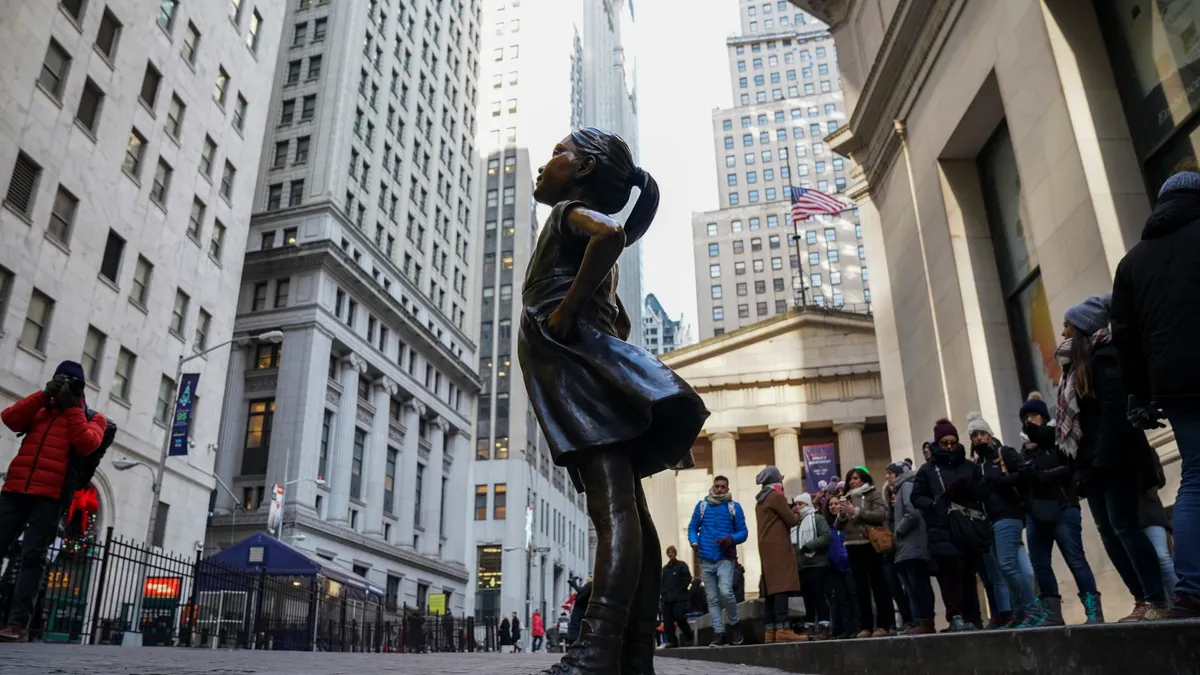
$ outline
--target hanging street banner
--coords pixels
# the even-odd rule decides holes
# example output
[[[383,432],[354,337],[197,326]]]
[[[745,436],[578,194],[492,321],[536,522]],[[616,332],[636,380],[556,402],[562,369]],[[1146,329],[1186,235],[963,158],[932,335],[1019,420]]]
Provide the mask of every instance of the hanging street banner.
[[[802,453],[806,476],[805,484],[807,492],[814,495],[820,491],[819,483],[823,481],[827,483],[837,480],[838,470],[834,444],[822,444],[820,445],[805,445],[802,449]]]
[[[196,391],[200,374],[196,373],[182,374],[175,405],[175,413],[171,430],[171,439],[169,451],[169,456],[184,456],[188,454],[188,432],[193,412]]]

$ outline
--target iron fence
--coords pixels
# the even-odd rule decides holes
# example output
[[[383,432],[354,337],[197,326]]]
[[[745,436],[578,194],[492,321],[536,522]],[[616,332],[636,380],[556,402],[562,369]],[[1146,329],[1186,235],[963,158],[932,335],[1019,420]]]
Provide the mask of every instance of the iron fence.
[[[459,652],[498,651],[497,619],[431,614],[421,609],[326,592],[318,579],[247,572],[207,560],[158,551],[115,536],[109,527],[103,541],[55,543],[48,555],[48,563],[29,628],[30,640],[84,644],[123,644],[128,638],[146,646],[161,646],[361,652]],[[7,616],[20,567],[20,556],[10,555],[0,579],[0,616]]]

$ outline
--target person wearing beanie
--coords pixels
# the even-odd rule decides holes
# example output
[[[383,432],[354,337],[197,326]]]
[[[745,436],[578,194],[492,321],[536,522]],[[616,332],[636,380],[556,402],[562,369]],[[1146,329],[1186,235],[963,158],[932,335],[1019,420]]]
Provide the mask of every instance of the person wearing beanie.
[[[1200,291],[1200,173],[1182,172],[1170,177],[1163,185],[1141,237],[1120,262],[1114,276],[1110,322],[1122,380],[1128,397],[1125,407],[1129,420],[1141,430],[1163,426],[1158,420],[1165,416],[1170,422],[1184,467],[1173,514],[1176,571],[1179,577],[1171,617],[1176,618],[1200,618],[1200,353],[1196,348],[1196,337],[1200,332],[1200,312],[1195,311]]]
[[[1022,478],[1020,471],[1022,459],[1018,451],[1005,445],[996,437],[981,413],[971,412],[968,416],[968,432],[971,443],[971,453],[980,468],[986,493],[984,506],[993,530],[993,549],[982,556],[988,582],[989,600],[992,606],[992,622],[988,628],[1034,627],[1044,622],[1045,616],[1037,603],[1033,569],[1023,542],[1025,515],[1024,501],[1020,489]]]
[[[71,455],[85,456],[95,451],[102,441],[107,423],[104,417],[97,413],[89,420],[83,408],[84,370],[78,362],[64,360],[56,369],[54,376],[42,390],[26,396],[0,413],[0,418],[8,429],[23,436],[19,449],[8,466],[7,477],[0,492],[0,551],[7,551],[22,533],[21,566],[6,627],[0,630],[0,641],[18,642],[24,640],[45,567],[47,550],[57,535],[63,487]]]
[[[965,449],[959,438],[955,425],[943,417],[934,424],[934,440],[930,460],[920,467],[913,482],[911,502],[923,515],[927,534],[929,550],[936,566],[936,576],[941,592],[951,630],[957,632],[975,630],[982,625],[980,604],[975,580],[984,550],[978,547],[976,542],[957,540],[951,535],[949,504],[979,512],[983,511],[982,496],[984,492],[981,476],[975,464],[967,460]]]
[[[831,503],[831,511],[836,515],[835,526],[845,532],[845,545],[856,588],[860,623],[858,637],[886,637],[894,627],[895,613],[884,569],[884,559],[881,553],[876,551],[869,535],[870,528],[887,524],[887,511],[884,499],[869,472],[861,467],[856,467],[847,472],[845,479],[846,492],[844,497]]]
[[[758,474],[756,481],[762,487],[756,498],[755,512],[758,532],[758,548],[765,591],[765,642],[797,642],[807,640],[807,636],[798,634],[792,630],[789,619],[789,598],[801,591],[797,558],[790,537],[791,529],[800,522],[800,514],[791,507],[783,491],[783,476],[776,466],[768,466]]]
[[[892,554],[892,561],[898,581],[901,586],[911,614],[910,626],[903,631],[903,635],[935,634],[934,619],[934,597],[930,580],[930,556],[924,519],[921,513],[911,502],[916,476],[907,459],[902,462],[894,462],[886,467],[890,482],[889,489],[894,495],[889,523],[894,533],[895,545]]]
[[[1058,392],[1056,440],[1058,448],[1073,460],[1080,497],[1085,497],[1106,550],[1116,569],[1127,571],[1120,576],[1135,599],[1135,608],[1125,621],[1165,619],[1168,604],[1153,545],[1138,523],[1140,493],[1156,485],[1155,452],[1143,432],[1131,425],[1127,417],[1128,395],[1122,379],[1117,347],[1112,343],[1109,325],[1109,296],[1092,297],[1069,309],[1064,316],[1063,342],[1054,353],[1063,370]],[[1080,589],[1090,623],[1103,622],[1098,595]]]

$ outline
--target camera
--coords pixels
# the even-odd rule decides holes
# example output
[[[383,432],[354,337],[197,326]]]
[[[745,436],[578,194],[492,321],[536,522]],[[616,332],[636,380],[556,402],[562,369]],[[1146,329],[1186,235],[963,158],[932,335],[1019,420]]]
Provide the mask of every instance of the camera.
[[[54,376],[53,380],[69,391],[78,398],[83,393],[85,385],[84,381],[65,374],[59,374]]]

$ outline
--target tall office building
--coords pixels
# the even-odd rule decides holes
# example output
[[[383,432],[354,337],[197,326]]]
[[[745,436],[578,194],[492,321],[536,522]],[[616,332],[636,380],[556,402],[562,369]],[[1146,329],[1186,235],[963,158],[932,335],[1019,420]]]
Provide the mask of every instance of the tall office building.
[[[852,162],[831,152],[822,139],[846,121],[835,46],[826,26],[785,0],[740,0],[741,34],[727,39],[734,96],[738,106],[712,112],[720,191],[720,210],[693,214],[700,339],[707,339],[786,312],[798,302],[866,310],[870,302],[868,275],[857,210],[844,194]],[[837,216],[819,216],[792,226],[790,192],[791,186],[817,189],[846,203],[848,210]]]
[[[540,609],[549,617],[569,594],[569,576],[586,576],[590,567],[588,521],[582,496],[576,493],[564,470],[554,466],[527,397],[516,355],[516,333],[520,323],[522,281],[548,208],[533,203],[533,177],[559,141],[577,127],[598,126],[621,134],[636,151],[636,91],[632,43],[633,6],[625,0],[484,0],[479,144],[483,155],[480,268],[482,272],[479,372],[483,385],[478,414],[473,486],[475,530],[476,616]],[[633,246],[622,254],[619,292],[634,322],[641,322],[639,246]]]
[[[448,594],[447,608],[459,614],[467,608],[466,534],[472,410],[478,388],[472,289],[474,180],[479,167],[474,138],[479,36],[478,2],[468,0],[288,1],[282,50],[270,96],[270,114],[240,292],[228,294],[237,307],[236,336],[283,330],[283,345],[251,345],[235,351],[230,363],[217,471],[254,517],[236,516],[238,531],[231,535],[232,515],[216,517],[208,542],[220,546],[262,527],[272,485],[286,484],[282,539],[367,578],[391,603],[426,606],[432,594]],[[225,493],[217,502],[223,515],[236,505]]]
[[[271,83],[284,15],[285,0],[191,3],[124,0],[8,0],[0,11],[0,239],[0,408],[43,387],[61,360],[81,361],[87,377],[86,401],[120,426],[108,458],[128,458],[156,466],[168,429],[177,359],[224,343],[233,331],[234,310],[227,300],[237,292]],[[145,536],[152,506],[159,512],[151,543],[189,554],[204,534],[206,508],[214,482],[211,474],[227,355],[219,348],[186,368],[200,374],[189,456],[169,460],[159,503],[153,506],[150,473],[143,468],[119,473],[106,460],[92,480],[99,500],[97,531],[113,525],[117,534],[139,541]],[[0,441],[0,470],[16,453],[19,441],[7,432]]]

